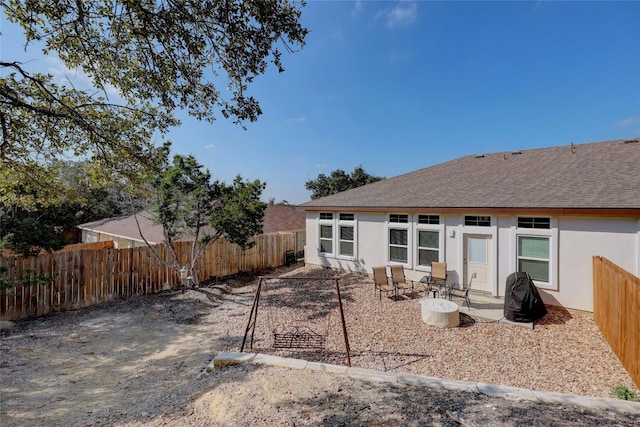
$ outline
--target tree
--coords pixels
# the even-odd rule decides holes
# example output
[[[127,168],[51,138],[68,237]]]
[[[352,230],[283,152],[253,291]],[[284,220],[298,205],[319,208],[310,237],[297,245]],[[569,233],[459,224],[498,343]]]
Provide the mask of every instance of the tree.
[[[0,240],[0,248],[7,249],[24,256],[29,256],[36,255],[42,250],[58,250],[65,246],[68,242],[62,232],[64,226],[60,225],[60,220],[55,217],[53,208],[49,208],[42,211],[25,213],[23,209],[15,207],[7,209],[3,207],[0,213],[0,225],[2,233]]]
[[[312,192],[311,199],[315,199],[344,191],[384,179],[384,178],[368,174],[361,166],[357,166],[350,175],[340,169],[335,170],[328,176],[321,174],[314,180],[310,180],[305,183],[305,188]]]
[[[266,185],[258,180],[244,182],[239,174],[230,185],[220,183],[220,198],[210,224],[217,230],[221,230],[230,241],[240,246],[244,250],[255,246],[254,236],[262,234],[264,214],[267,205],[259,200]]]
[[[79,68],[91,78],[96,90],[88,91],[54,83],[53,76],[30,72],[23,63],[0,61],[0,67],[8,71],[0,80],[0,201],[15,203],[24,200],[14,197],[20,186],[39,187],[39,193],[47,192],[46,201],[55,197],[61,188],[51,186],[52,165],[61,158],[69,155],[90,160],[103,172],[100,177],[136,179],[148,169],[158,165],[162,156],[152,142],[152,138],[164,135],[170,127],[180,124],[172,114],[178,108],[199,119],[213,121],[219,114],[238,123],[256,120],[261,113],[258,101],[248,94],[248,87],[255,77],[265,72],[270,61],[283,72],[280,46],[291,53],[295,47],[303,47],[308,30],[299,23],[304,2],[292,3],[288,0],[189,0],[93,1],[59,0],[54,2],[34,0],[9,0],[0,2],[9,21],[19,24],[24,30],[26,39],[25,48],[37,42],[41,43],[44,54],[56,53],[69,69]],[[111,101],[107,89],[111,86],[117,90],[122,102]]]
[[[278,202],[277,203],[275,198],[270,198],[267,203],[269,205],[280,206],[284,206],[295,207],[291,203],[284,199],[282,199],[282,200]]]
[[[60,202],[60,197],[66,190],[63,182],[55,179],[66,162],[61,161],[70,155],[93,163],[93,169],[102,172],[92,176],[101,178],[96,185],[104,185],[104,181],[111,177],[113,183],[122,178],[134,180],[148,169],[153,169],[158,163],[162,153],[151,143],[154,130],[165,132],[170,124],[177,123],[171,117],[147,103],[143,104],[123,106],[107,103],[103,97],[96,97],[75,89],[57,85],[52,82],[53,77],[40,74],[29,75],[17,64],[0,63],[0,66],[12,68],[18,71],[0,79],[0,202],[28,207],[36,203],[32,196],[39,195],[39,204]]]
[[[262,233],[262,223],[266,204],[260,201],[260,196],[266,185],[260,181],[246,182],[238,175],[231,185],[218,181],[212,182],[210,172],[197,162],[193,156],[174,155],[172,164],[167,164],[152,184],[154,196],[149,210],[155,222],[163,227],[165,244],[173,255],[170,265],[177,273],[181,269],[174,243],[184,237],[192,241],[188,270],[192,272],[197,262],[208,246],[223,236],[243,249],[248,249],[254,245],[253,236]],[[147,242],[148,247],[155,249]],[[159,255],[154,252],[159,260]]]
[[[107,187],[96,187],[90,183],[85,162],[62,162],[55,173],[51,172],[51,179],[55,180],[55,184],[65,188],[64,192],[57,194],[55,200],[48,200],[34,188],[29,189],[23,188],[16,193],[16,197],[25,197],[32,201],[28,207],[18,204],[8,204],[0,202],[0,248],[7,248],[24,256],[34,255],[44,250],[57,250],[70,243],[76,232],[79,224],[126,213],[125,208],[131,205],[131,200],[139,200],[123,188],[111,186]],[[128,200],[126,204],[121,201],[125,196]]]

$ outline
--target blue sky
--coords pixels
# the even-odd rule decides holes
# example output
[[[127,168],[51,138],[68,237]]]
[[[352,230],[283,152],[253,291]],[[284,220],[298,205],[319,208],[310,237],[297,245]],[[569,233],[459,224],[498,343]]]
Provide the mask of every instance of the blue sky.
[[[198,122],[180,114],[184,124],[169,135],[176,153],[193,154],[216,178],[229,182],[239,173],[246,179],[259,179],[268,183],[263,198],[300,203],[309,200],[310,193],[303,188],[306,181],[340,168],[348,172],[360,164],[367,172],[388,178],[465,155],[571,144],[640,136],[640,37],[636,28],[640,18],[640,2],[543,2],[326,1],[309,1],[303,12],[302,23],[311,30],[305,48],[295,54],[282,54],[286,71],[280,74],[273,69],[256,79],[249,92],[260,101],[264,114],[245,130],[221,118],[214,123]],[[4,21],[1,56],[4,60],[23,44]],[[26,57],[36,66],[46,63],[30,50]],[[58,73],[62,68],[49,58],[46,66]]]

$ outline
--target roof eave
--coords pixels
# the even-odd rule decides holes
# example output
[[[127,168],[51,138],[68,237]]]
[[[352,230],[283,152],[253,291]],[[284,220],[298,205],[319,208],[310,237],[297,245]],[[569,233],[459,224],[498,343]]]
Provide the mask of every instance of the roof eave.
[[[474,213],[483,214],[494,214],[498,215],[517,214],[547,215],[558,216],[605,216],[628,217],[640,217],[640,208],[569,208],[513,207],[423,207],[381,206],[377,207],[367,206],[304,206],[305,212],[317,212],[321,211],[342,212],[369,212],[392,213],[421,213],[430,212],[444,214],[470,214]]]

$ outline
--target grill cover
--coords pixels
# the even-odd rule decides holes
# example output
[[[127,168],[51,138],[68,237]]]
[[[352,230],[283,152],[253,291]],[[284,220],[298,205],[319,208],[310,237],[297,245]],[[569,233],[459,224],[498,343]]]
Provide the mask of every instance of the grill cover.
[[[534,283],[526,272],[517,272],[511,274],[507,277],[506,284],[504,306],[504,317],[510,321],[519,322],[530,322],[542,318],[547,314],[547,310]]]

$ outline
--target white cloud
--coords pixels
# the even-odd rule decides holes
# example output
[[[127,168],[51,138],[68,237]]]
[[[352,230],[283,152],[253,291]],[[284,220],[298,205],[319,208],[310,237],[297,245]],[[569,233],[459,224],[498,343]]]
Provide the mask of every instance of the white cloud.
[[[353,8],[352,9],[352,13],[351,11],[352,16],[357,16],[361,14],[363,10],[363,1],[361,0],[356,0]]]
[[[303,156],[297,156],[289,158],[289,161],[292,163],[302,163],[305,161],[305,157]]]
[[[304,117],[296,117],[287,119],[286,121],[298,124],[303,124],[307,122],[307,118],[303,116]]]
[[[328,164],[326,163],[319,163],[314,166],[318,169],[324,169],[328,167]]]
[[[622,120],[615,123],[614,124],[615,127],[627,127],[634,126],[637,122],[638,124],[638,119],[634,118],[628,118],[623,120]]]
[[[390,29],[407,26],[417,21],[418,13],[417,5],[415,1],[407,2],[403,0],[400,4],[391,9],[386,9],[377,13],[375,19],[383,19],[385,22],[385,26]]]
[[[212,143],[213,144],[206,144],[205,147],[207,149],[213,149],[217,146],[216,145]]]

